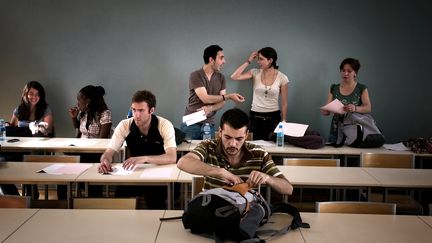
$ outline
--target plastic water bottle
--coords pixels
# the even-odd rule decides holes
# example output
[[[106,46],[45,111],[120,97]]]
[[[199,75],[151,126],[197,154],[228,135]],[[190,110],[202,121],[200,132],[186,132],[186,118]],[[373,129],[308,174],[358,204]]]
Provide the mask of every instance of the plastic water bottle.
[[[0,119],[0,141],[6,141],[6,125],[4,119]]]
[[[211,139],[212,135],[211,137],[211,127],[209,123],[205,123],[203,129],[203,140]]]
[[[277,134],[276,133],[277,137],[276,142],[277,147],[283,147],[284,145],[284,136],[283,125],[281,124],[278,125]]]

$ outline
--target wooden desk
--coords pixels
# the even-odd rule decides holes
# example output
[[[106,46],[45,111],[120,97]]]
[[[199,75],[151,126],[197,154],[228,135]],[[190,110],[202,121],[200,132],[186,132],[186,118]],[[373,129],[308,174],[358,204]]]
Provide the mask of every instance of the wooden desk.
[[[8,140],[15,138],[19,139],[19,141],[14,143],[4,142],[1,143],[1,152],[31,152],[36,150],[41,151],[44,153],[53,152],[76,153],[103,153],[108,146],[110,139],[93,139],[71,138],[62,138],[54,137],[56,138],[34,137],[8,137]],[[119,155],[115,157],[115,160],[122,162],[125,156],[125,150],[123,145],[120,151]]]
[[[87,184],[100,185],[160,185],[167,186],[167,191],[168,209],[172,209],[173,205],[172,203],[173,199],[172,184],[177,181],[180,170],[177,168],[176,164],[162,165],[157,166],[149,164],[141,164],[137,166],[131,175],[107,175],[98,173],[98,168],[99,164],[93,164],[93,166],[76,178],[76,182],[83,182]],[[113,164],[114,166],[118,164]],[[87,189],[86,192],[87,195]]]
[[[405,243],[410,242],[423,243],[427,243],[431,242],[432,236],[432,228],[423,221],[418,216],[392,215],[338,214],[311,213],[301,213],[302,221],[309,223],[311,227],[310,229],[300,229],[301,233],[306,243],[347,243],[362,243],[366,242],[371,243]]]
[[[6,142],[2,143],[1,150],[6,152],[10,151],[17,152],[25,151],[42,150],[48,152],[69,152],[92,153],[103,153],[106,149],[110,140],[111,139],[92,139],[70,138],[57,138],[29,137],[8,137],[8,139],[16,138],[20,140],[20,141],[12,143]]]
[[[79,174],[64,174],[60,175],[43,173],[39,173],[37,172],[53,164],[55,163],[44,163],[22,162],[0,162],[0,183],[9,184],[63,184],[67,185],[67,195],[68,205],[70,205],[71,191],[71,185],[75,181]],[[63,164],[61,163],[56,163],[54,164]],[[69,163],[64,165],[70,165]]]
[[[406,169],[384,168],[364,168],[362,169],[372,176],[381,183],[382,187],[395,188],[432,188],[432,169]]]
[[[324,187],[376,187],[382,185],[376,179],[361,168],[357,167],[327,167],[305,166],[278,166],[279,169],[290,182],[294,185],[301,186]]]
[[[283,147],[277,147],[274,142],[268,142],[274,144],[271,146],[263,146],[263,148],[273,156],[291,156],[306,157],[318,157],[316,156],[325,157],[333,157],[340,154],[337,148],[330,146],[326,146],[322,148],[318,149],[306,149],[287,144]],[[194,149],[202,140],[189,140],[189,143],[184,142],[177,147],[177,151],[180,152],[186,153]],[[249,141],[252,142],[254,141]]]
[[[4,208],[0,208],[0,241],[2,242],[6,239],[12,234],[22,225],[38,211],[40,209],[22,209]]]
[[[77,209],[41,209],[12,235],[5,242],[9,243],[16,242],[45,242],[43,243],[58,242],[68,243],[85,242],[103,243],[112,242],[140,242],[155,242],[160,224],[159,218],[163,216],[164,210],[95,210],[85,209],[81,210]]]
[[[204,236],[192,234],[189,230],[185,230],[182,223],[181,219],[177,220],[166,221],[162,222],[156,242],[159,243],[185,242],[191,243],[195,243],[215,242],[214,239],[204,237]],[[278,243],[284,243],[288,242],[293,243],[305,243],[301,235],[299,230],[294,230],[282,236],[275,237],[267,242]],[[178,210],[172,210],[174,211],[167,210],[164,217],[168,217],[181,216],[184,211]]]
[[[432,216],[417,216],[426,223],[431,227],[432,227]]]

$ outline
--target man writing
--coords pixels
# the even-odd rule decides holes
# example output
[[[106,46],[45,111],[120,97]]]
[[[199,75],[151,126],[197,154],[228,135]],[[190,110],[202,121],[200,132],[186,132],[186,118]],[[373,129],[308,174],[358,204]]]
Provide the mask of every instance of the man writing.
[[[224,105],[226,100],[232,100],[236,102],[244,102],[244,97],[237,93],[226,94],[226,81],[224,75],[220,73],[222,66],[226,63],[223,49],[217,45],[211,45],[204,50],[203,58],[205,63],[202,68],[191,73],[189,83],[189,96],[188,103],[185,110],[185,115],[193,113],[202,109],[207,117],[205,121],[188,126],[184,122],[181,126],[181,130],[185,133],[187,138],[192,139],[202,139],[201,129],[204,123],[209,123],[212,125],[211,134],[214,134],[214,116],[217,110],[221,109]]]
[[[282,194],[292,194],[293,187],[278,169],[268,153],[260,147],[250,143],[245,142],[248,132],[249,119],[245,112],[238,109],[232,109],[227,111],[222,115],[220,123],[220,138],[217,140],[207,140],[202,142],[194,149],[179,160],[177,164],[178,168],[192,174],[203,175],[205,179],[204,189],[208,189],[221,187],[227,184],[231,185],[246,181],[250,187],[256,187],[262,184],[267,184],[275,190]]]
[[[133,113],[133,117],[121,121],[116,128],[107,149],[101,157],[100,164],[98,169],[100,173],[107,173],[113,170],[111,165],[114,154],[119,151],[125,140],[131,156],[123,162],[123,168],[128,169],[132,169],[135,165],[144,163],[159,164],[176,164],[176,148],[174,127],[167,119],[154,115],[156,103],[156,98],[151,92],[144,90],[138,91],[133,95],[132,100],[131,109]],[[144,194],[146,203],[149,208],[155,209],[164,208],[166,197],[166,188],[154,186],[139,187],[133,186],[117,186],[116,196],[121,197],[135,197],[139,189]]]

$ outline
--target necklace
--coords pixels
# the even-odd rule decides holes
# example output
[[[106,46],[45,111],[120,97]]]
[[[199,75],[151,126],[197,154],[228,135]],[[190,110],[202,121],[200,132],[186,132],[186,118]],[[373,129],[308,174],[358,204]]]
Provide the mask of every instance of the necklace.
[[[264,71],[262,71],[262,81],[265,87],[264,95],[266,99],[267,97],[267,96],[271,89],[271,87],[273,83],[275,78],[276,70],[274,70],[270,80],[269,82],[268,81],[266,77],[266,75]],[[267,83],[271,84],[269,85],[267,85]]]

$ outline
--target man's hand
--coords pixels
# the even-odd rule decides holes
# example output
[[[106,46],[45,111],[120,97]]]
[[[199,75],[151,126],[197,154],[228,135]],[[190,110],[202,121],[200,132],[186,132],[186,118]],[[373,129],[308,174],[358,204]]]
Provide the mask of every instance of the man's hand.
[[[247,181],[246,181],[249,185],[251,188],[255,188],[260,186],[261,184],[265,184],[268,180],[270,177],[270,176],[262,172],[256,171],[255,170],[251,172]]]
[[[111,162],[106,159],[101,159],[101,162],[99,166],[98,167],[98,172],[101,173],[106,174],[113,171],[111,164]]]
[[[231,185],[232,185],[244,182],[239,176],[235,175],[228,171],[224,169],[222,169],[222,178],[225,182],[226,184]]]
[[[245,98],[241,95],[237,93],[232,93],[227,95],[226,94],[226,98],[228,98],[234,101],[234,102],[241,103],[245,101]]]
[[[142,159],[142,157],[131,157],[124,161],[124,162],[122,166],[125,170],[130,170],[134,168],[136,164],[140,164],[144,163]]]

